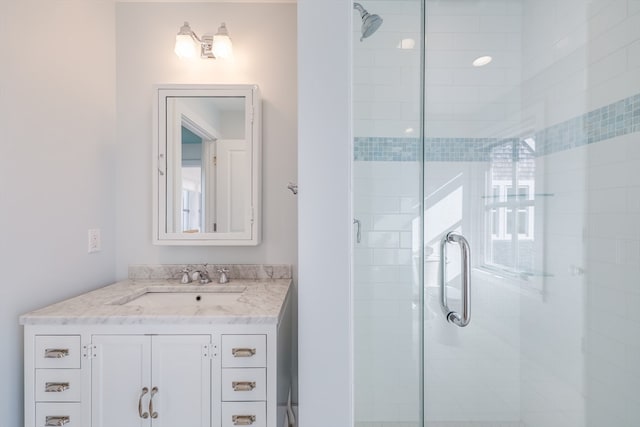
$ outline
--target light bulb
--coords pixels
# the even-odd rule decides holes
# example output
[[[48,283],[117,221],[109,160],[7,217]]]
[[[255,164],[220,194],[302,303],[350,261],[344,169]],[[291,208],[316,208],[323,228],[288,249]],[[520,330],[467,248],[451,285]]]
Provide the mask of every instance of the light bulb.
[[[232,43],[227,30],[225,23],[222,23],[217,32],[213,37],[212,47],[212,51],[215,57],[222,59],[226,59],[230,58],[233,54],[233,48]]]
[[[196,57],[198,53],[197,47],[193,39],[190,35],[185,35],[177,34],[176,37],[176,41],[174,51],[180,59],[191,59]]]

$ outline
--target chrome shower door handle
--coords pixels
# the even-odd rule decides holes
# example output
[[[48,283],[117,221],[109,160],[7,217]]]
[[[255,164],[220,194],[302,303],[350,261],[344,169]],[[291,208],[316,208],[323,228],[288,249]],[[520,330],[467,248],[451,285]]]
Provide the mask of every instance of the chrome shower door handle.
[[[361,243],[361,221],[358,219],[354,218],[352,223],[356,225],[356,243]]]
[[[440,284],[440,304],[447,321],[460,327],[464,327],[468,325],[470,321],[470,296],[471,292],[470,281],[470,248],[467,240],[461,235],[449,231],[442,239],[440,243],[440,272],[439,276]],[[448,308],[446,278],[446,245],[449,243],[457,243],[461,251],[462,303],[462,315]]]

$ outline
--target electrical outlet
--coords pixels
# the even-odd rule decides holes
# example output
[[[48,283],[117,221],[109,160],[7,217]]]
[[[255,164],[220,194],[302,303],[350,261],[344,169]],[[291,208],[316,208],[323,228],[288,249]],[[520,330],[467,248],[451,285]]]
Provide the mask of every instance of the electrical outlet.
[[[100,229],[88,229],[88,253],[93,253],[101,251],[101,233]]]

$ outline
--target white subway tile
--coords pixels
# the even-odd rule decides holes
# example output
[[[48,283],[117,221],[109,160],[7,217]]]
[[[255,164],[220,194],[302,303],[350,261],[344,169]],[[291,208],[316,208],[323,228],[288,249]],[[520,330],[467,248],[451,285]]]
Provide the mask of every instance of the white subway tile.
[[[626,193],[627,208],[629,213],[636,214],[640,214],[640,187],[632,187],[626,189],[627,195]]]
[[[463,69],[453,69],[453,84],[460,86],[467,86],[471,85],[478,86],[501,86],[505,85],[506,74],[507,70],[502,68],[467,68]]]
[[[640,40],[637,40],[628,46],[627,50],[628,60],[628,68],[631,72],[631,70],[639,71],[636,69],[640,68]],[[640,17],[640,13],[638,16]]]
[[[594,38],[608,30],[623,21],[627,16],[627,0],[614,0],[608,2],[607,5],[591,18],[589,22],[590,33],[592,38]]]
[[[519,16],[481,16],[480,19],[479,28],[480,32],[507,33],[520,33],[522,30],[522,22]]]
[[[394,67],[375,67],[371,68],[371,83],[377,85],[390,85],[397,84],[401,81],[402,73],[402,69],[398,66]]]
[[[601,84],[618,76],[626,72],[627,68],[627,53],[626,49],[619,49],[600,60],[589,65],[588,69],[589,75],[589,84],[593,86]]]
[[[413,223],[416,218],[416,215],[406,215],[394,214],[392,215],[375,215],[373,221],[373,226],[376,231],[412,231]]]
[[[373,102],[369,105],[371,105],[371,118],[377,120],[396,120],[401,118],[400,107],[400,103]]]
[[[361,101],[354,101],[353,106],[353,114],[355,120],[372,119],[373,118],[372,113],[372,106],[371,102],[366,102],[366,100]]]
[[[619,249],[618,242],[616,239],[606,238],[588,238],[586,241],[586,254],[588,262],[594,261],[603,263],[620,264],[621,262],[621,255]]]
[[[375,50],[374,65],[378,67],[420,67],[420,51],[417,49],[410,50],[398,49],[378,49],[380,50]]]
[[[382,31],[391,31],[404,32],[409,31],[416,32],[420,32],[421,20],[419,12],[414,14],[387,14],[383,16],[384,21],[383,26],[379,29]],[[372,6],[370,9],[375,10]],[[370,13],[376,13],[375,11]]]
[[[478,32],[480,28],[480,20],[478,16],[460,15],[462,16],[452,16],[427,14],[427,28],[429,32],[444,33],[459,33]]]
[[[637,70],[629,70],[615,78],[590,88],[590,94],[588,110],[596,109],[628,97],[632,93],[636,93],[640,92],[640,81]]]
[[[383,232],[373,231],[363,233],[363,242],[367,247],[374,248],[395,248],[399,247],[400,243],[400,238],[399,233],[395,232]]]
[[[436,86],[440,86],[453,84],[453,79],[452,70],[447,68],[437,68],[428,62],[425,73],[425,82],[428,93],[430,87]]]
[[[375,249],[373,253],[373,261],[375,265],[412,265],[412,253],[410,249]]]
[[[626,317],[628,315],[626,303],[628,293],[611,287],[597,286],[591,285],[589,286],[588,303],[588,309],[586,310],[594,309],[615,314],[622,317]]]
[[[589,169],[588,180],[588,185],[590,189],[617,188],[626,186],[628,182],[627,180],[629,173],[624,167],[624,162],[618,162],[616,163],[612,163],[594,166]]]
[[[373,249],[365,248],[361,247],[360,244],[356,243],[354,238],[354,245],[355,245],[353,258],[354,268],[355,274],[357,274],[361,268],[366,268],[373,264]]]
[[[627,150],[629,143],[633,140],[633,135],[625,135],[613,138],[587,145],[587,152],[588,166],[591,167],[603,165],[617,168],[621,167],[620,163],[626,161],[628,154]],[[620,183],[624,185],[625,181]],[[587,179],[591,179],[590,175]]]
[[[587,202],[588,202],[587,208],[589,213],[620,213],[627,212],[628,198],[628,190],[624,188],[617,188],[615,189],[606,189],[592,190],[588,192]]]

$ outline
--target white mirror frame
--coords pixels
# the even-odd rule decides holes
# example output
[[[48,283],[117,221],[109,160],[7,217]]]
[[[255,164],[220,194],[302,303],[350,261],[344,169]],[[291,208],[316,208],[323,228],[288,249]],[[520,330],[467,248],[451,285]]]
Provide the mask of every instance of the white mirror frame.
[[[261,241],[261,205],[262,191],[261,168],[261,100],[258,85],[163,84],[154,86],[153,118],[152,193],[153,206],[152,211],[152,244],[161,245],[194,246],[257,246]],[[213,232],[199,233],[167,232],[167,211],[168,191],[174,184],[167,184],[168,175],[167,150],[172,149],[168,147],[167,97],[181,97],[189,97],[245,97],[246,130],[245,135],[250,152],[250,205],[246,217],[247,229],[242,232]]]

